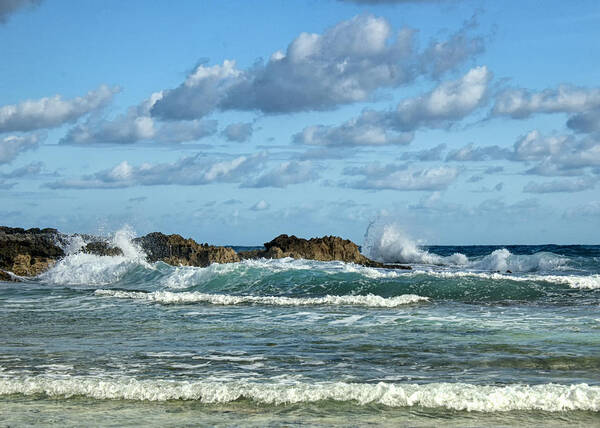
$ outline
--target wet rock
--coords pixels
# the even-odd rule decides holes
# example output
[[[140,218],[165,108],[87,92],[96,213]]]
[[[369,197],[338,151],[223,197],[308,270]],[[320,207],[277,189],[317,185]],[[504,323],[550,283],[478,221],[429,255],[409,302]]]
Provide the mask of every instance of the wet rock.
[[[385,265],[382,263],[371,260],[361,254],[357,245],[351,241],[334,236],[327,236],[320,238],[312,238],[308,240],[294,236],[290,236],[283,234],[264,244],[265,250],[256,250],[245,252],[240,252],[241,259],[252,258],[258,258],[262,257],[275,259],[287,257],[323,261],[342,261],[370,267],[404,269],[410,269],[410,267],[402,265]]]
[[[56,260],[64,256],[64,252],[59,245],[61,240],[59,232],[55,229],[48,228],[44,229],[34,228],[28,229],[4,227],[0,226],[0,269],[12,272],[17,275],[22,276],[34,276],[38,275],[55,264]]]
[[[161,261],[173,265],[206,267],[213,263],[229,263],[241,261],[236,252],[232,248],[226,247],[214,246],[206,244],[199,244],[192,239],[186,239],[181,236],[176,234],[168,235],[158,232],[154,232],[134,240],[143,250],[147,255],[148,261],[152,262]]]
[[[106,242],[100,241],[96,241],[98,242],[93,242],[89,243],[83,247],[81,251],[85,253],[97,255],[102,256],[119,256],[123,255],[123,251],[117,247],[112,247]]]

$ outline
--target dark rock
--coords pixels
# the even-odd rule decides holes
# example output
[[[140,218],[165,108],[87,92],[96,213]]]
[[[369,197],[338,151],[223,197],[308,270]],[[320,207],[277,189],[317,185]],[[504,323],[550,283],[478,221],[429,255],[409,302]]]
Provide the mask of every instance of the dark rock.
[[[8,273],[2,270],[0,270],[0,281],[9,282],[19,282],[17,281],[19,280],[12,276]]]
[[[264,244],[265,250],[256,250],[240,252],[240,258],[244,259],[261,257],[278,259],[279,258],[290,257],[300,259],[306,259],[322,261],[342,261],[370,267],[402,269],[410,269],[410,266],[398,265],[387,265],[369,259],[360,253],[359,248],[356,244],[349,240],[345,240],[339,237],[333,236],[327,236],[320,238],[313,238],[308,240],[282,234],[271,241]]]
[[[174,265],[193,266],[206,267],[213,263],[228,263],[241,261],[237,254],[232,248],[226,247],[214,246],[206,244],[199,244],[192,239],[186,239],[181,236],[176,234],[170,235],[166,235],[159,232],[154,232],[140,238],[136,238],[134,242],[141,246],[147,257],[150,262],[162,261],[169,264]]]
[[[100,241],[96,241],[98,242],[93,242],[89,243],[82,248],[82,252],[102,256],[119,256],[123,255],[123,251],[117,247],[112,247],[106,242]]]
[[[22,276],[36,276],[55,264],[57,259],[64,256],[64,252],[59,245],[61,241],[59,232],[55,229],[48,228],[44,229],[34,228],[26,230],[21,228],[0,227],[0,269],[12,272],[17,275]]]

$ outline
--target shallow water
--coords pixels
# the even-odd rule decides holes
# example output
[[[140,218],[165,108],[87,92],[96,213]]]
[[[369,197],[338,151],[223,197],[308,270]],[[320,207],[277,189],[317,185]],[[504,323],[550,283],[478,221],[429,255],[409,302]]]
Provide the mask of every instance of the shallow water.
[[[413,271],[375,269],[337,262],[294,260],[257,260],[205,268],[173,267],[162,263],[148,264],[138,249],[125,239],[128,250],[121,258],[72,253],[41,277],[22,283],[0,283],[0,425],[122,426],[129,425],[183,426],[188,425],[254,426],[304,424],[319,426],[343,425],[482,426],[600,425],[600,246],[417,247]],[[405,261],[401,253],[370,246],[374,251]]]

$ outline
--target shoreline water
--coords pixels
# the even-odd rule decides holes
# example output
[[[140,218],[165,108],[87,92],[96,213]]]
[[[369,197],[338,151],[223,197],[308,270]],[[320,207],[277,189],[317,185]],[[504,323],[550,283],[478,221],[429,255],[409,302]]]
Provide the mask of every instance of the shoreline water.
[[[18,283],[0,281],[0,418],[0,425],[151,425],[280,426],[285,425],[346,426],[350,417],[355,425],[535,426],[594,425],[600,423],[600,340],[597,310],[600,300],[600,246],[464,246],[428,247],[382,240],[369,250],[368,256],[406,257],[414,269],[385,269],[344,262],[286,258],[259,258],[203,267],[171,265],[162,261],[149,261],[129,234],[112,237],[122,248],[122,255],[100,255],[79,251],[76,244],[46,272]]]

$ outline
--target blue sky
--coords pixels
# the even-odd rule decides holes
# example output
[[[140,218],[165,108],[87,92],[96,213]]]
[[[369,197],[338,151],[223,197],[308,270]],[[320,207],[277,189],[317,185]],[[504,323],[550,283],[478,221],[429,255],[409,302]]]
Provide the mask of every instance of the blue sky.
[[[600,4],[596,1],[505,1],[418,0],[136,1],[0,0],[0,224],[27,227],[56,227],[65,232],[107,233],[129,224],[140,234],[156,230],[190,236],[205,243],[257,245],[283,232],[308,237],[334,233],[361,243],[370,221],[395,222],[410,235],[429,244],[600,243],[600,43]]]

